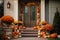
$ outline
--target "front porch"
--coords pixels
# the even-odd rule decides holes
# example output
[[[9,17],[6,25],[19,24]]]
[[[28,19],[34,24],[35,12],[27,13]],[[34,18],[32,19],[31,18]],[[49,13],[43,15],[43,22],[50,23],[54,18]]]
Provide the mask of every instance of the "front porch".
[[[14,18],[14,20],[16,20],[22,22],[22,25],[17,25],[17,26],[22,26],[22,27],[25,27],[23,29],[20,28],[20,29],[17,29],[14,31],[15,32],[15,31],[21,33],[21,34],[18,34],[18,37],[20,36],[21,38],[13,39],[13,40],[48,40],[48,38],[46,38],[47,35],[47,32],[45,31],[46,32],[46,34],[45,34],[45,38],[43,37],[43,38],[41,38],[42,36],[40,35],[41,34],[41,29],[39,29],[39,28],[42,28],[42,26],[44,26],[44,25],[42,25],[42,23],[41,23],[42,21],[47,21],[48,24],[53,24],[53,18],[54,18],[54,15],[56,11],[56,8],[58,8],[59,11],[60,11],[60,6],[59,6],[60,4],[59,4],[60,2],[58,2],[57,0],[56,1],[50,0],[47,1],[47,0],[28,0],[27,2],[26,0],[4,0],[4,17],[5,15],[9,15]],[[36,27],[34,28],[34,26],[39,26],[39,28],[37,28]],[[16,26],[15,24],[14,26]],[[56,40],[58,39],[56,38]],[[55,40],[54,38],[53,40]],[[49,28],[50,29],[50,28]],[[37,30],[36,30],[37,29]],[[45,29],[44,29],[45,30]],[[16,30],[17,30],[17,31]],[[51,35],[51,34],[50,34]],[[49,36],[49,35],[48,35]],[[41,36],[41,37],[40,37]],[[39,37],[39,38],[38,37]],[[45,39],[46,38],[46,39]],[[52,40],[52,39],[51,39]]]
[[[23,25],[26,25],[26,26],[29,25],[29,26],[40,25],[40,23],[37,23],[45,20],[45,0],[37,0],[37,4],[36,3],[34,4],[34,2],[36,2],[36,0],[33,0],[32,3],[27,4],[29,6],[32,4],[33,6],[35,6],[35,10],[34,11],[37,11],[35,12],[35,16],[34,16],[35,20],[31,20],[32,19],[31,16],[33,16],[34,14],[33,14],[33,11],[28,11],[28,14],[25,15],[24,11],[25,9],[24,8],[26,5],[25,3],[27,3],[28,1],[25,1],[23,0],[23,2],[22,2],[22,0],[21,1],[20,0],[14,0],[14,1],[11,0],[9,1],[6,1],[6,0],[4,1],[4,5],[5,7],[4,7],[4,15],[9,15],[12,16],[15,20],[18,20],[23,22]],[[7,5],[5,5],[9,2],[11,3],[11,7],[10,8],[7,8]],[[31,7],[28,10],[31,10]],[[12,4],[12,2],[14,3]],[[23,5],[21,6],[21,4]],[[25,17],[26,15],[27,17]],[[40,11],[38,12],[38,11]],[[22,2],[22,3],[21,3]],[[22,4],[23,3],[23,4]],[[25,6],[24,5],[25,5]],[[23,6],[23,7],[22,7]],[[28,18],[27,18],[28,17]]]

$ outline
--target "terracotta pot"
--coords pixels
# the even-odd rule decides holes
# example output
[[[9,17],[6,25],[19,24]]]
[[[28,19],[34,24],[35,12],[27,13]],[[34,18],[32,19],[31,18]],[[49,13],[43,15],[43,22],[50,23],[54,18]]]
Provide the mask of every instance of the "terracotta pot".
[[[42,30],[41,35],[45,35],[47,33],[43,31]]]
[[[42,37],[45,38],[46,38],[46,34],[43,34]]]
[[[22,29],[26,29],[25,25],[24,27],[23,25]]]
[[[20,36],[16,35],[14,36],[12,37],[14,38],[18,38]]]
[[[7,24],[11,24],[13,21],[14,23],[14,21],[13,17],[12,17],[8,15],[4,16],[1,18],[1,20],[2,22]]]

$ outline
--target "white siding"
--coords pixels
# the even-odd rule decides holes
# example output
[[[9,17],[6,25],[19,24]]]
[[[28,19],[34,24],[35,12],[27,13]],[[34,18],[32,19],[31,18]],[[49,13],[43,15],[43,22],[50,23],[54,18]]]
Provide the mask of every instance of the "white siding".
[[[49,3],[49,23],[52,24],[53,24],[53,21],[56,10],[57,7],[60,13],[60,1],[55,0],[57,1],[52,1],[50,0]]]
[[[18,0],[4,0],[4,15],[9,15],[13,17],[14,19],[18,19]],[[9,10],[7,7],[7,3],[10,2],[11,4],[11,6]]]

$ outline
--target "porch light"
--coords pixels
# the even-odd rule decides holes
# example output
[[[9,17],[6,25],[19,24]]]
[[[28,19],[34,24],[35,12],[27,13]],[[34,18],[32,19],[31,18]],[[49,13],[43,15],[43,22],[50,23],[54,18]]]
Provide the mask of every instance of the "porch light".
[[[7,8],[10,8],[11,5],[9,1],[7,4]]]

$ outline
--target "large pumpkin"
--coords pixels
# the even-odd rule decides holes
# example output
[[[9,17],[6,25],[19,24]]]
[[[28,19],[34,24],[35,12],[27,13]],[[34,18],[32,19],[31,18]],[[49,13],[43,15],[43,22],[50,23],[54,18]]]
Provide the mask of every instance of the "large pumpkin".
[[[46,30],[49,31],[53,30],[53,26],[49,24],[46,24],[45,27]]]
[[[57,38],[58,34],[57,36],[57,33],[54,33],[49,36],[52,38]]]
[[[22,29],[26,29],[26,27],[24,26],[22,26]]]
[[[17,30],[18,28],[18,26],[16,26],[15,25],[14,30]]]
[[[20,32],[15,32],[16,35],[20,34],[18,33]]]
[[[46,38],[46,34],[43,34],[42,37],[45,38]]]
[[[44,30],[45,28],[46,27],[42,25],[40,29],[40,30]]]

